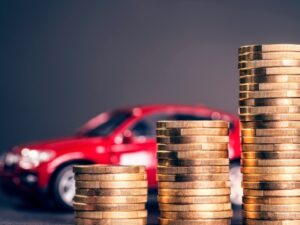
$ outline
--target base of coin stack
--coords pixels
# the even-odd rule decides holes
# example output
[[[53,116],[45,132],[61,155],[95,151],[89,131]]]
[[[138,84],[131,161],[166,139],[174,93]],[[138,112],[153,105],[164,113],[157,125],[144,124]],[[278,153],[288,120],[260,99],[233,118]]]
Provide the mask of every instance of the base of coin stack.
[[[300,219],[300,107],[300,45],[281,44],[255,45],[243,46],[239,49],[240,89],[240,111],[242,142],[242,166],[244,195],[243,200],[243,212],[244,224],[251,225],[300,225]]]
[[[229,165],[228,152],[228,122],[224,121],[159,121],[157,124],[157,139],[158,147],[157,156],[158,160],[157,177],[159,189],[158,190],[158,199],[160,212],[160,216],[159,220],[161,225],[226,225],[230,224],[232,215],[230,196]]]
[[[147,179],[145,169],[143,166],[115,166],[93,165],[85,165],[83,166],[74,166],[76,193],[74,198],[75,224],[80,225],[143,225],[147,224],[147,212],[145,206],[148,191],[147,186]]]

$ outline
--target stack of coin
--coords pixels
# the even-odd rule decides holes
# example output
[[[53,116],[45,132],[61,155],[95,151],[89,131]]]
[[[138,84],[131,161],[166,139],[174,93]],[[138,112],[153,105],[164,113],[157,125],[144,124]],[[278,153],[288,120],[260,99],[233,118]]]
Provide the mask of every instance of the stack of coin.
[[[78,225],[145,225],[147,221],[147,212],[145,208],[145,204],[147,200],[147,182],[145,170],[144,166],[119,166],[86,165],[82,166],[74,166],[76,193],[74,198],[75,222]]]
[[[272,45],[252,45],[240,47],[239,52],[240,87],[240,111],[242,142],[242,165],[244,194],[243,201],[243,212],[245,224],[278,225],[289,225],[300,224],[300,102],[300,45],[280,44]]]
[[[224,121],[159,121],[157,124],[157,137],[158,149],[157,153],[158,163],[157,176],[159,189],[158,190],[158,197],[160,212],[160,224],[163,225],[225,225],[230,224],[230,220],[232,213],[230,199],[229,164],[228,153],[228,122]]]

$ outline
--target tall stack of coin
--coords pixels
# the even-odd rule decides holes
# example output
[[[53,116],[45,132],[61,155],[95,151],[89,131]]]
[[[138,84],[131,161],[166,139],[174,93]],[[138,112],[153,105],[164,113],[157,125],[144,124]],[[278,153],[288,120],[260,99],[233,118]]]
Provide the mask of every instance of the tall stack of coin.
[[[75,179],[76,183],[76,194],[74,198],[75,219],[76,225],[145,225],[147,220],[147,212],[145,208],[145,204],[147,200],[147,182],[145,170],[144,166],[114,166],[92,165],[86,165],[84,166],[74,166]]]
[[[157,134],[158,150],[157,154],[158,162],[158,168],[157,177],[159,184],[158,197],[160,212],[160,224],[163,225],[225,225],[230,224],[230,220],[232,213],[230,199],[229,164],[228,153],[228,122],[224,121],[159,121],[157,124]]]
[[[291,225],[300,224],[300,45],[280,44],[272,45],[253,45],[240,47],[239,52],[240,87],[240,112],[242,140],[242,165],[244,194],[243,201],[243,212],[245,224],[254,225],[254,224],[269,225]]]

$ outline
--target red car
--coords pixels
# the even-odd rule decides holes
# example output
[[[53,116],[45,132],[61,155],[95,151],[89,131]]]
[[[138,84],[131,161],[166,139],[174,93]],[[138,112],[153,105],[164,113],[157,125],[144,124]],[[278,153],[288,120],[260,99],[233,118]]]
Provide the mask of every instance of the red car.
[[[115,111],[102,113],[89,121],[81,127],[77,133],[68,137],[59,139],[42,141],[13,147],[4,157],[0,165],[1,186],[8,193],[19,196],[23,198],[28,197],[32,200],[34,196],[41,199],[41,195],[48,200],[53,199],[57,205],[69,208],[72,208],[72,199],[75,193],[74,178],[72,170],[72,166],[76,164],[120,164],[124,165],[141,164],[147,167],[149,186],[154,189],[157,185],[156,178],[156,148],[155,133],[156,121],[161,120],[205,120],[222,119],[230,121],[230,145],[229,152],[230,158],[233,162],[231,170],[233,178],[233,203],[239,203],[241,194],[239,164],[236,163],[240,156],[239,119],[233,115],[216,110],[201,106],[150,105],[148,106],[140,106],[120,109]]]

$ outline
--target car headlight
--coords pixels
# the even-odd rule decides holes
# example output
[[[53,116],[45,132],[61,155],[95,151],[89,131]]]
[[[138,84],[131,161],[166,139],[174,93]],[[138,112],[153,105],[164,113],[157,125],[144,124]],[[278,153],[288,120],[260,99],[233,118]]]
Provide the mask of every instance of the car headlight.
[[[49,161],[50,160],[55,156],[55,152],[51,150],[39,150],[24,148],[21,152],[21,156],[19,164],[20,167],[24,169],[30,169],[34,168],[38,166],[43,162]]]
[[[12,152],[8,152],[5,156],[4,154],[4,164],[7,166],[11,166],[16,165],[19,161],[20,157],[21,156],[17,154]]]

